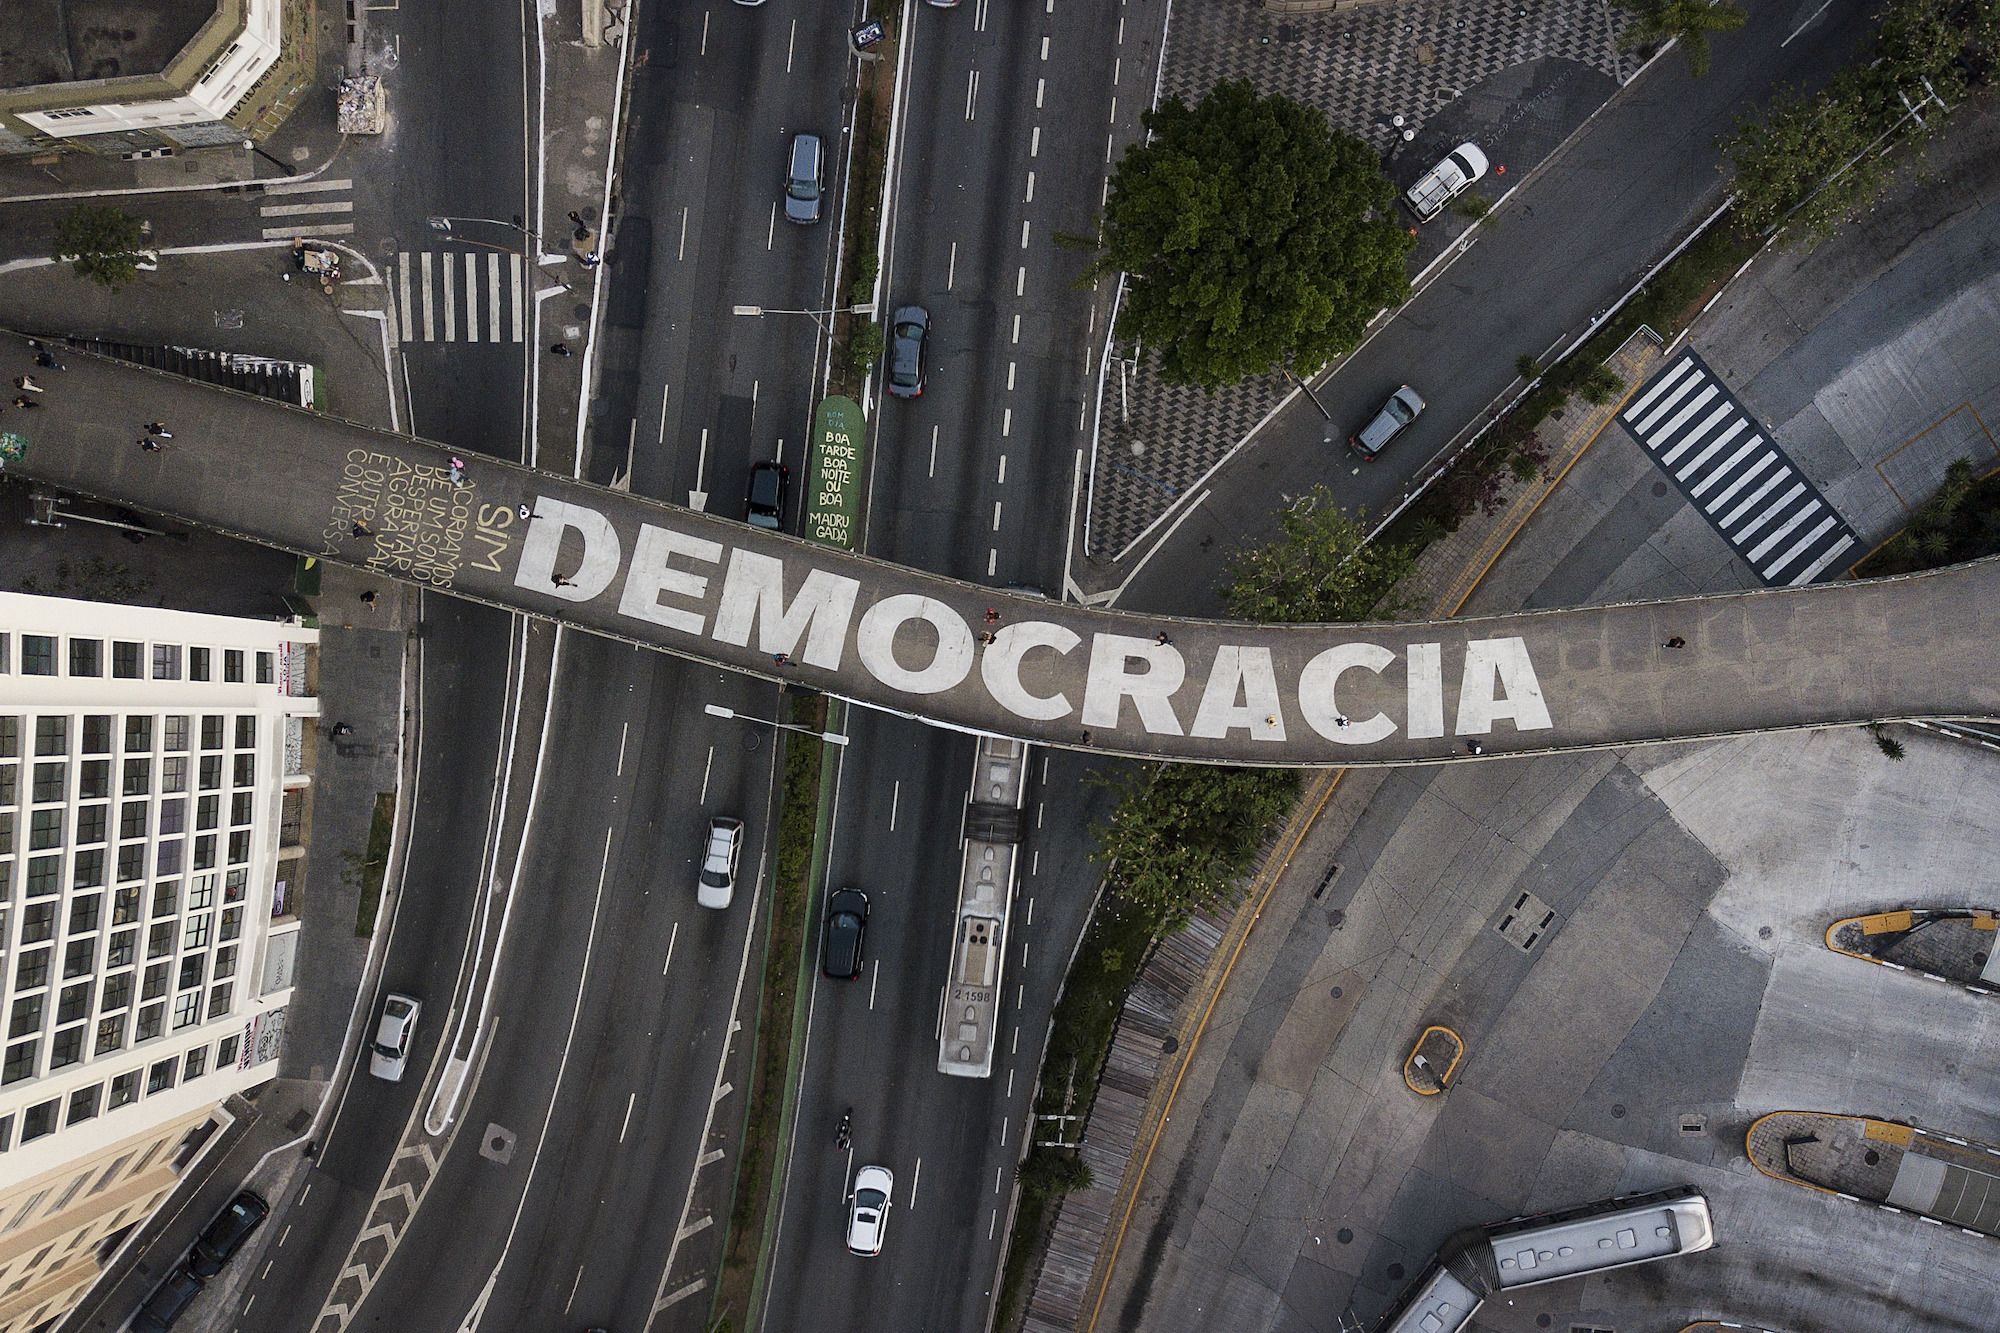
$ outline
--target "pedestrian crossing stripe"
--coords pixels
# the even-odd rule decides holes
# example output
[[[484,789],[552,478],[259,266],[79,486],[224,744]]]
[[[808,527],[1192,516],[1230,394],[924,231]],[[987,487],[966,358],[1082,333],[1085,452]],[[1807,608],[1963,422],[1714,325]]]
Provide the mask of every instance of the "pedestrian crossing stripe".
[[[524,342],[526,322],[526,269],[523,256],[514,252],[455,251],[399,253],[395,259],[391,286],[399,342]]]
[[[276,223],[262,228],[262,240],[333,237],[352,234],[355,229],[351,220],[353,201],[346,199],[318,199],[311,196],[343,192],[352,189],[352,178],[309,178],[269,183],[263,187],[264,202],[259,207],[260,218]]]
[[[1767,586],[1799,586],[1819,577],[1859,544],[1854,532],[1697,353],[1690,349],[1667,366],[1636,394],[1616,418],[1711,525]]]

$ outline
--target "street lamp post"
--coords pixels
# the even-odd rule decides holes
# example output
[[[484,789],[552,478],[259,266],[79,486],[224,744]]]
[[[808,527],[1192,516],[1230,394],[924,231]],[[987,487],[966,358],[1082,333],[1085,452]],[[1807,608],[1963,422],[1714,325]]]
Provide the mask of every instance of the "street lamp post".
[[[803,315],[813,318],[817,325],[823,317],[844,314],[862,314],[872,316],[876,313],[876,305],[873,301],[850,306],[825,309],[771,309],[755,305],[734,305],[731,313],[736,316],[761,317],[768,315]]]
[[[828,743],[843,746],[848,744],[850,738],[843,734],[815,731],[807,727],[738,712],[725,706],[714,704],[704,704],[704,712],[708,715],[724,719],[735,719],[757,723],[782,730],[794,731],[820,739]]]

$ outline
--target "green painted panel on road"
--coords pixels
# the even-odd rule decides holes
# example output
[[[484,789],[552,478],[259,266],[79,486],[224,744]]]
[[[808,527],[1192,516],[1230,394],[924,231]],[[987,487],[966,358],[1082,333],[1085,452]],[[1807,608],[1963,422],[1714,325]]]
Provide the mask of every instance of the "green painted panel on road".
[[[825,398],[816,409],[814,455],[811,464],[805,514],[804,535],[811,540],[843,549],[852,549],[858,529],[859,510],[865,481],[865,441],[860,404],[843,395]]]

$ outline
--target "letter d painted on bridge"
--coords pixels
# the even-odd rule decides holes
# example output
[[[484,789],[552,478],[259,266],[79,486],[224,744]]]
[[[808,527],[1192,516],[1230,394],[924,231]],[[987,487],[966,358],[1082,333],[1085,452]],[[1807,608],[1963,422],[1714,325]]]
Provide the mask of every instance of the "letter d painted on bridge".
[[[861,407],[851,397],[835,396],[823,400],[816,409],[813,455],[809,461],[803,535],[808,539],[845,550],[852,550],[858,533],[858,521],[865,474],[865,434]]]

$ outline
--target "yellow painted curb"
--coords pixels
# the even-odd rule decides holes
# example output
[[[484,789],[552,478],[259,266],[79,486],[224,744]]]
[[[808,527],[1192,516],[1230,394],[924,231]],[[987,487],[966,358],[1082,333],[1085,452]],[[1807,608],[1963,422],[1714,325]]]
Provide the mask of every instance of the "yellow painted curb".
[[[1866,1117],[1827,1112],[1807,1111],[1792,1108],[1767,1113],[1753,1121],[1746,1130],[1744,1143],[1746,1158],[1755,1169],[1768,1178],[1835,1197],[1843,1197],[1840,1192],[1794,1176],[1777,1174],[1762,1166],[1750,1149],[1750,1141],[1758,1126],[1775,1117],[1785,1115],[1812,1115],[1830,1119],[1857,1121],[1867,1125],[1878,1123]]]
[[[1448,1088],[1452,1077],[1465,1055],[1465,1041],[1454,1029],[1441,1025],[1430,1025],[1425,1028],[1412,1048],[1403,1066],[1403,1079],[1410,1090],[1420,1096],[1435,1096]],[[1444,1071],[1437,1076],[1439,1087],[1432,1089],[1418,1087],[1411,1078],[1411,1069],[1421,1050],[1425,1041],[1432,1033],[1443,1033],[1451,1038],[1456,1048],[1456,1052]]]
[[[1102,1275],[1083,1332],[1095,1330],[1120,1250],[1155,1150],[1170,1117],[1171,1108],[1221,994],[1252,932],[1247,927],[1238,937],[1225,967],[1213,986],[1195,1031],[1181,1049],[1179,1064],[1134,1177],[1107,1256],[1100,1265]],[[1346,771],[1332,770],[1310,815],[1302,823],[1294,839],[1269,873],[1251,917],[1251,927],[1260,918],[1272,892]]]

